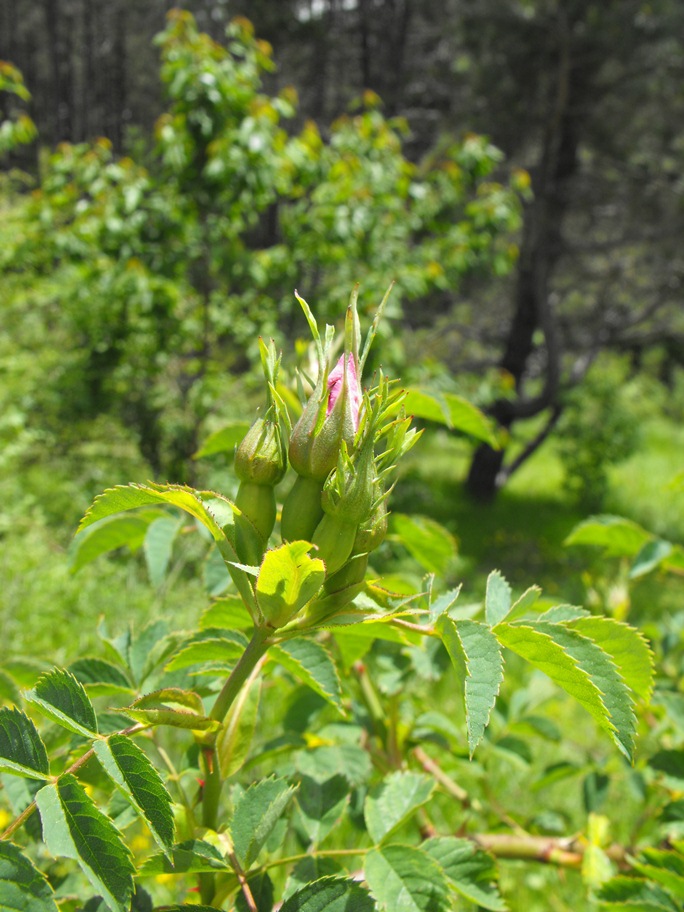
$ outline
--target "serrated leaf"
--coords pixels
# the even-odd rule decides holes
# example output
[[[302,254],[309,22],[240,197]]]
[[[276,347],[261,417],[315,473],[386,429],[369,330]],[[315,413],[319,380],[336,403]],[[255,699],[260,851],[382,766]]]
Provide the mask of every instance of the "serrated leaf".
[[[511,587],[499,571],[495,570],[490,573],[487,580],[485,602],[485,615],[487,623],[491,626],[495,626],[506,618],[512,607],[512,592]]]
[[[236,631],[217,631],[209,629],[193,636],[183,643],[179,644],[172,659],[166,664],[166,671],[173,671],[180,670],[197,665],[205,666],[206,670],[213,673],[217,667],[224,669],[229,669],[233,667],[244,652],[248,642],[243,633]]]
[[[472,756],[484,733],[503,678],[503,660],[497,639],[486,625],[466,619],[456,621],[444,616],[438,620],[437,628],[451,658],[458,675],[464,683],[464,692],[469,749]]]
[[[236,856],[242,868],[246,871],[256,859],[272,830],[296,791],[295,787],[290,786],[285,779],[266,778],[251,786],[236,801],[233,815],[230,825],[230,831]]]
[[[381,912],[450,912],[451,906],[448,882],[439,864],[424,851],[410,846],[391,845],[370,850],[366,856],[364,868],[366,880]]]
[[[419,418],[430,420],[466,434],[488,444],[498,450],[499,445],[490,419],[469,401],[453,393],[432,392],[411,387],[407,392],[404,407],[407,413]]]
[[[224,779],[235,774],[243,765],[248,758],[257,723],[261,686],[261,678],[257,676],[246,686],[242,688],[231,705],[218,735],[217,746],[221,774]]]
[[[118,693],[134,693],[133,689],[130,683],[120,668],[113,664],[100,658],[85,657],[74,662],[68,667],[68,671],[93,694],[97,696]]]
[[[288,898],[282,906],[280,912],[374,912],[374,903],[370,896],[355,882],[346,878],[334,877],[325,877],[306,885]]]
[[[653,690],[654,682],[653,654],[644,635],[636,629],[624,623],[608,617],[586,617],[573,622],[572,628],[587,636],[607,653],[613,660],[626,684],[640,697],[646,701],[650,699]]]
[[[72,573],[76,573],[84,566],[102,555],[126,546],[133,553],[142,545],[149,526],[155,516],[159,517],[159,513],[151,514],[149,512],[145,515],[126,516],[114,516],[106,517],[78,533],[74,538],[69,549],[69,566]]]
[[[2,707],[0,711],[0,771],[39,780],[47,779],[50,775],[47,751],[33,722],[25,713],[16,708]]]
[[[646,849],[639,858],[631,862],[636,871],[649,879],[658,883],[664,887],[680,900],[684,899],[684,857],[680,853],[669,850],[655,849]]]
[[[288,878],[282,894],[283,901],[312,882],[317,881],[325,877],[335,877],[344,875],[343,869],[335,859],[318,855],[310,855],[301,859],[293,868]]]
[[[112,822],[99,810],[73,775],[65,774],[56,783],[45,786],[36,795],[36,801],[41,817],[45,842],[50,853],[56,857],[66,857],[76,860],[96,892],[100,894],[113,912],[126,912],[133,890],[132,876],[134,871],[129,852]]]
[[[461,591],[461,586],[458,587],[440,595],[430,603],[429,614],[429,619],[432,624],[443,614],[449,611],[455,603]]]
[[[542,591],[539,586],[533,585],[523,592],[521,596],[516,600],[512,606],[508,615],[507,615],[509,622],[524,616],[538,601]]]
[[[410,554],[426,571],[442,575],[447,571],[449,565],[456,555],[457,547],[456,538],[443,526],[434,520],[424,516],[392,513],[390,517],[390,533],[397,537]]]
[[[341,702],[341,687],[337,670],[327,650],[322,644],[308,638],[298,637],[272,646],[269,651],[269,658],[279,663],[338,710],[341,714],[345,714]]]
[[[632,698],[610,657],[598,646],[589,639],[566,627],[541,622],[536,624],[500,625],[497,629],[497,636],[501,643],[544,672],[555,682],[585,707],[622,752],[631,760],[635,725]]]
[[[599,515],[590,517],[579,524],[573,529],[564,542],[565,546],[586,545],[601,547],[611,556],[631,556],[637,554],[646,542],[653,536],[635,522],[619,516],[609,515]]]
[[[143,549],[151,584],[156,587],[160,586],[165,579],[172,555],[174,543],[182,527],[182,522],[174,517],[165,516],[155,520],[147,528],[143,543]]]
[[[162,849],[168,851],[173,844],[175,829],[171,798],[166,789],[158,773],[144,752],[129,738],[122,735],[115,734],[106,740],[96,741],[94,745],[95,753],[106,772],[114,782],[127,796],[145,819],[154,838]]]
[[[471,840],[453,837],[437,837],[425,841],[421,847],[440,865],[453,889],[458,893],[479,907],[496,912],[505,912],[509,908],[499,893],[496,883],[496,868],[494,860],[490,855],[476,846]]]
[[[581,618],[589,616],[590,612],[581,607],[568,604],[561,604],[553,606],[539,615],[535,620],[539,621],[556,624],[572,622]]]
[[[297,799],[302,824],[311,843],[317,845],[331,832],[343,814],[349,798],[350,787],[344,776],[338,774],[323,782],[318,781],[309,777],[304,777],[301,781]]]
[[[141,685],[170,652],[175,651],[177,639],[175,634],[169,635],[168,626],[166,620],[154,620],[145,625],[139,633],[130,634],[126,650],[126,660],[135,681]]]
[[[178,688],[165,688],[141,697],[128,707],[119,710],[137,721],[153,725],[168,725],[179,728],[195,730],[205,730],[218,727],[218,723],[206,716],[201,698],[196,693]]]
[[[643,879],[634,877],[618,876],[604,884],[596,893],[596,897],[601,907],[609,906],[614,909],[623,909],[632,912],[680,912],[679,907],[665,891],[658,886]]]
[[[325,578],[325,565],[320,559],[311,557],[308,553],[311,547],[308,542],[294,541],[266,552],[259,570],[256,583],[256,596],[259,607],[263,615],[273,627],[283,626],[301,610],[320,590]]]
[[[52,888],[45,877],[21,851],[16,845],[8,842],[0,842],[0,912],[58,912]]]
[[[64,669],[56,669],[41,676],[32,690],[26,692],[25,697],[26,701],[37,707],[46,716],[61,726],[77,734],[90,738],[98,732],[97,723],[94,709],[84,687],[71,673]]]
[[[217,848],[210,844],[201,840],[190,840],[173,846],[170,853],[160,853],[147,859],[139,870],[140,876],[155,876],[161,874],[194,874],[199,873],[232,870]]]
[[[372,788],[364,801],[364,816],[369,834],[374,843],[380,843],[415,812],[420,807],[428,801],[432,793],[434,783],[430,778],[424,775],[408,771],[395,771],[389,775],[380,783]]]

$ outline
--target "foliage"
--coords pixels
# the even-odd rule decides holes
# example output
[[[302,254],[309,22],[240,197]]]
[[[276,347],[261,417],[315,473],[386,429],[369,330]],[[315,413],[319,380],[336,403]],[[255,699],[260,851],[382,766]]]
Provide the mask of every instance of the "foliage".
[[[6,319],[15,342],[3,357],[8,373],[46,430],[74,448],[66,428],[110,414],[133,438],[155,474],[185,480],[204,420],[257,358],[256,335],[280,337],[294,333],[293,286],[324,302],[321,315],[330,320],[343,314],[347,289],[357,281],[378,297],[393,278],[397,282],[394,300],[409,303],[455,287],[465,275],[488,267],[504,273],[516,256],[510,238],[520,219],[516,188],[496,182],[492,173],[502,156],[485,138],[473,135],[435,150],[421,165],[412,164],[405,151],[406,124],[382,115],[377,97],[368,95],[358,114],[338,119],[324,135],[309,121],[297,133],[284,127],[296,114],[296,94],[290,87],[269,95],[262,83],[273,67],[269,44],[257,39],[247,20],[236,20],[227,31],[227,47],[199,32],[191,14],[175,11],[158,40],[167,109],[157,122],[153,147],[135,158],[114,156],[109,140],[60,147],[44,157],[39,184],[32,194],[14,202],[5,231],[0,271],[6,286]],[[223,405],[225,419],[238,417]]]
[[[347,313],[342,357],[333,371],[335,346],[332,326],[322,331],[303,300],[318,356],[318,376],[293,431],[277,387],[279,361],[272,346],[262,346],[270,422],[290,439],[287,458],[296,477],[282,510],[281,536],[264,532],[261,497],[244,498],[253,486],[271,488],[282,480],[282,471],[264,473],[262,459],[280,461],[280,448],[248,432],[241,485],[244,510],[218,493],[172,484],[134,484],[107,489],[84,515],[78,559],[82,564],[126,539],[145,540],[170,508],[198,525],[217,550],[234,588],[210,606],[192,630],[170,630],[162,620],[112,637],[101,629],[103,652],[45,672],[24,692],[11,672],[1,678],[0,769],[14,816],[0,842],[0,871],[18,908],[105,908],[117,912],[181,902],[196,882],[204,908],[295,909],[454,909],[469,901],[496,912],[508,908],[496,882],[495,840],[467,828],[469,796],[445,768],[455,757],[464,769],[476,750],[527,755],[521,737],[496,733],[498,716],[514,714],[501,694],[505,651],[544,673],[583,708],[629,762],[634,758],[638,706],[649,699],[653,676],[649,646],[637,629],[569,605],[548,606],[535,586],[516,597],[500,572],[490,573],[482,606],[460,605],[457,590],[440,590],[431,576],[425,589],[400,594],[365,576],[366,564],[386,533],[384,504],[399,459],[419,439],[402,412],[405,398],[381,374],[357,397],[355,393],[378,323],[361,348],[355,293]],[[319,546],[285,536],[288,509],[316,513],[318,528],[337,530]],[[462,722],[425,703],[442,682],[452,690],[454,677],[466,708]],[[439,555],[442,547],[437,531],[405,519],[399,528]],[[523,712],[518,722],[556,742],[561,736],[550,718]],[[149,832],[158,850],[140,852],[140,827]],[[356,528],[349,547],[345,528],[353,514]],[[139,516],[143,527],[111,524]],[[38,846],[37,810],[47,853]]]

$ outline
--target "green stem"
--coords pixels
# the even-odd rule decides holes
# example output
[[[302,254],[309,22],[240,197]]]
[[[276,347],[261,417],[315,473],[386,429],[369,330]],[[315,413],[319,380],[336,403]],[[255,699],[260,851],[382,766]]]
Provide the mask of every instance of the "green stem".
[[[238,662],[233,669],[217,698],[210,714],[210,718],[222,723],[233,701],[257,664],[269,647],[268,638],[272,630],[265,627],[257,627],[254,631],[252,638]]]
[[[215,702],[209,717],[222,723],[234,701],[268,648],[268,637],[272,631],[268,628],[256,627],[248,645],[226,681]],[[214,830],[218,828],[219,805],[222,786],[222,781],[218,753],[215,742],[216,734],[213,734],[214,742],[202,745],[202,752],[204,783],[202,794],[202,823],[205,828]],[[203,873],[198,876],[201,898],[204,903],[209,904],[214,900],[216,885],[215,875],[211,873]]]

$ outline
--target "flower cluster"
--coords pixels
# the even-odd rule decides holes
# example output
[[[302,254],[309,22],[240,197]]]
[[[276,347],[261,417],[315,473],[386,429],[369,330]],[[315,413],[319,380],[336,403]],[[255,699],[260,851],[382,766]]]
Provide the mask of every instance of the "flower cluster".
[[[307,619],[314,623],[346,607],[362,589],[370,553],[380,545],[387,532],[387,501],[397,460],[414,445],[419,436],[403,412],[403,395],[380,371],[369,390],[362,390],[361,378],[387,294],[382,303],[361,350],[356,288],[347,310],[342,354],[333,327],[326,326],[323,336],[307,303],[297,295],[311,330],[316,349],[318,373],[314,381],[308,380],[313,390],[304,403],[300,418],[291,429],[286,407],[276,388],[279,363],[273,345],[262,345],[262,360],[268,387],[269,405],[264,418],[258,418],[236,451],[236,470],[241,483],[236,501],[243,520],[235,525],[238,556],[247,563],[258,563],[267,546],[276,521],[275,487],[283,478],[289,465],[296,477],[283,503],[280,528],[283,542],[307,541],[325,565],[325,580],[322,591],[307,608]]]

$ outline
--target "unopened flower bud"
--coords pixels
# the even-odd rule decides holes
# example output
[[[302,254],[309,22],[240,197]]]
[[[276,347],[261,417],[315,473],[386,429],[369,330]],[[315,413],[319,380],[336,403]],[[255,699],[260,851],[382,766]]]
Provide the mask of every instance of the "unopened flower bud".
[[[235,470],[239,479],[244,482],[273,486],[283,479],[287,466],[285,448],[278,423],[267,417],[257,419],[253,424],[237,448],[235,455]]]

